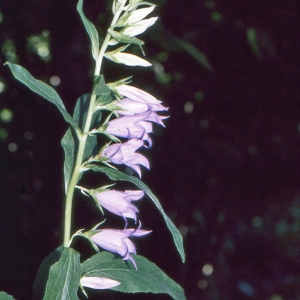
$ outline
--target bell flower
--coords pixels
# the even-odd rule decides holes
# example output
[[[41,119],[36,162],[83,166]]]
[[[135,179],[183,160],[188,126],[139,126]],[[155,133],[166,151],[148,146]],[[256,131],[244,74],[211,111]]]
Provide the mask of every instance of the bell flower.
[[[119,137],[131,139],[133,138],[137,138],[148,142],[150,148],[152,144],[151,139],[148,134],[153,132],[152,123],[145,121],[151,114],[151,110],[147,111],[148,112],[133,115],[131,116],[124,116],[113,120],[108,122],[106,127],[105,132],[111,135]]]
[[[110,229],[94,230],[95,234],[91,235],[90,237],[93,242],[101,248],[110,252],[118,254],[123,257],[123,260],[130,260],[133,264],[136,270],[137,270],[136,264],[133,258],[130,254],[136,254],[136,249],[132,241],[128,238],[133,237],[138,237],[143,236],[150,233],[151,231],[142,230],[138,228],[139,229],[126,229],[124,230]]]
[[[80,280],[80,284],[83,286],[95,289],[108,289],[119,285],[121,282],[116,281],[108,278],[96,277],[82,277]]]
[[[113,110],[115,106],[118,109],[114,110],[120,115],[126,116],[127,115],[133,115],[146,112],[150,110],[151,108],[151,112],[149,116],[144,120],[154,122],[160,125],[165,127],[165,126],[162,121],[164,119],[168,117],[163,116],[159,116],[156,112],[152,110],[150,105],[145,103],[135,101],[128,98],[122,98],[122,99],[113,103]]]
[[[138,153],[134,152],[144,145],[143,141],[135,138],[128,141],[124,143],[116,143],[109,146],[104,149],[100,155],[100,159],[102,158],[108,162],[116,164],[122,164],[126,165],[131,168],[138,173],[138,174],[141,179],[141,175],[140,164],[148,169],[150,168],[149,163],[146,157]]]
[[[119,94],[123,95],[125,97],[137,102],[146,104],[150,106],[152,111],[166,111],[169,109],[168,108],[161,105],[162,101],[158,100],[153,96],[146,92],[142,90],[132,86],[124,84],[125,85],[116,86],[115,88]]]
[[[127,223],[126,218],[130,218],[136,220],[136,213],[138,213],[138,209],[130,202],[140,200],[144,196],[144,192],[141,190],[125,190],[125,192],[121,191],[113,190],[103,190],[105,191],[95,193],[95,196],[99,203],[103,207],[114,214],[121,216],[125,219]]]

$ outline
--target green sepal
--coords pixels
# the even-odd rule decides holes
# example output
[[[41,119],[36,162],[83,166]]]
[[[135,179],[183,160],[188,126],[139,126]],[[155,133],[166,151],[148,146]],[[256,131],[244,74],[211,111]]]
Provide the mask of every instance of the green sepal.
[[[95,165],[87,165],[86,167],[96,172],[100,172],[106,174],[111,180],[116,181],[126,181],[130,182],[134,184],[139,188],[146,192],[147,194],[154,203],[162,215],[173,237],[174,242],[183,262],[185,262],[185,254],[183,246],[183,240],[182,236],[176,227],[171,220],[166,214],[163,209],[158,199],[149,188],[149,187],[136,177],[132,176],[111,168],[97,166]]]
[[[96,102],[98,107],[99,106],[101,107],[111,102],[115,99],[115,97],[113,93],[105,82],[103,75],[99,75],[101,76],[96,76],[94,82],[93,94],[96,94],[97,96]]]
[[[79,299],[77,296],[78,287],[79,287],[81,271],[80,258],[80,254],[72,248],[64,248],[61,256],[58,262],[51,266],[49,274],[49,278],[46,287],[45,295],[43,300],[51,300],[55,299],[68,300],[72,300]]]
[[[186,299],[182,288],[170,278],[158,267],[153,263],[141,256],[137,255],[132,255],[137,265],[137,271],[134,266],[124,261],[119,257],[111,253],[104,251],[96,254],[81,264],[82,276],[89,277],[102,277],[112,279],[121,282],[121,284],[110,289],[127,293],[145,293],[166,294],[170,295],[173,299],[180,300]]]
[[[129,44],[135,44],[140,46],[144,45],[144,42],[141,40],[135,37],[131,37],[124,35],[121,33],[115,31],[111,29],[108,29],[108,33],[116,40],[119,42]]]
[[[95,76],[94,82],[93,93],[93,94],[100,95],[106,95],[111,93],[111,92],[108,86],[106,85],[105,80],[103,75],[99,75],[101,76]]]
[[[4,63],[8,65],[14,77],[19,81],[25,85],[34,92],[47,100],[55,105],[59,110],[63,116],[66,121],[75,128],[78,128],[78,125],[73,119],[67,111],[61,99],[55,90],[51,87],[45,83],[41,81],[36,79],[24,68],[19,65],[9,62]]]
[[[95,60],[97,60],[99,51],[99,36],[97,31],[95,27],[85,16],[83,12],[83,2],[84,1],[80,0],[79,1],[77,5],[77,10],[82,20],[86,30],[90,38],[92,46],[92,54]]]

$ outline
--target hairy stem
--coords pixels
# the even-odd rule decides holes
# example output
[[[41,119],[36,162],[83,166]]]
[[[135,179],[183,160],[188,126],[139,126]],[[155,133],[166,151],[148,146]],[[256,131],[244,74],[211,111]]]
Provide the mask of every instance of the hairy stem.
[[[75,187],[79,180],[80,176],[83,171],[82,167],[84,151],[88,135],[90,130],[92,118],[94,112],[96,100],[96,95],[92,94],[90,98],[89,108],[84,126],[83,133],[78,134],[79,143],[76,161],[72,176],[70,180],[67,192],[65,206],[64,229],[64,242],[63,240],[64,247],[68,247],[71,235],[72,213],[73,200]],[[110,39],[111,37],[109,33],[107,33],[105,38],[99,51],[99,54],[97,58],[96,63],[94,75],[99,76],[101,71],[102,61]],[[111,29],[115,25],[122,12],[125,5],[126,1],[124,1],[116,12],[110,26]]]

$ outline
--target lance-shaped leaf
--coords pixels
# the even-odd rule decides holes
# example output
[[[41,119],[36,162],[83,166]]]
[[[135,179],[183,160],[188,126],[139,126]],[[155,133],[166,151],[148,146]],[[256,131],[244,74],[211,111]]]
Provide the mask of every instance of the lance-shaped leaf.
[[[154,4],[153,6],[152,6],[145,8],[138,9],[131,13],[129,17],[126,21],[126,23],[130,25],[140,21],[143,19],[154,10],[155,6]]]
[[[141,40],[134,37],[130,37],[127,35],[122,34],[111,29],[108,29],[108,33],[116,40],[119,42],[129,44],[136,44],[140,46],[144,45],[144,42]]]
[[[97,59],[99,51],[99,36],[97,31],[95,27],[85,16],[83,12],[83,0],[79,0],[78,4],[77,5],[77,10],[82,20],[86,30],[90,38],[92,46],[92,54],[95,60]]]
[[[77,292],[79,285],[81,271],[80,262],[80,256],[78,252],[71,248],[64,248],[61,256],[58,262],[53,265],[50,269],[48,282],[47,283],[45,295],[43,300],[51,300],[55,299],[66,300],[73,300],[78,299]]]
[[[72,132],[70,128],[69,128],[63,137],[61,141],[61,145],[63,148],[65,156],[64,165],[64,175],[65,191],[66,196],[67,194],[68,188],[74,166],[75,148],[75,140]]]
[[[128,293],[144,293],[169,294],[173,299],[180,300],[186,299],[182,288],[170,278],[158,267],[153,263],[143,257],[138,255],[133,255],[137,265],[137,271],[132,264],[128,264],[111,253],[103,251],[93,256],[81,265],[82,272],[85,277],[103,277],[112,279],[121,282],[121,284],[110,289]]]
[[[44,259],[39,267],[35,280],[33,288],[33,295],[32,300],[39,300],[43,299],[48,278],[49,274],[49,271],[52,265],[59,261],[60,258],[63,250],[63,246],[60,246],[52,252]]]
[[[153,17],[148,19],[142,20],[133,25],[126,28],[123,32],[124,35],[127,35],[132,38],[133,37],[142,33],[148,28],[154,24],[158,18],[157,17]]]
[[[173,237],[174,242],[183,262],[185,261],[185,254],[183,246],[183,241],[182,236],[176,227],[164,211],[158,199],[149,188],[149,187],[136,177],[124,174],[125,173],[110,168],[93,165],[86,166],[96,172],[101,172],[107,175],[111,180],[118,181],[126,181],[130,182],[134,184],[139,188],[145,191],[150,198],[154,203],[162,215]]]
[[[16,64],[9,62],[5,62],[10,68],[15,78],[19,81],[25,85],[34,92],[54,104],[59,110],[62,114],[65,120],[69,123],[76,128],[78,127],[77,123],[75,122],[67,111],[61,99],[57,93],[53,88],[41,81],[36,79],[24,68]]]
[[[0,292],[0,300],[15,300],[13,297],[4,292]]]
[[[120,64],[124,64],[130,66],[140,66],[147,67],[152,65],[152,64],[145,60],[135,55],[127,53],[113,51],[111,52],[106,52],[105,55],[106,58]]]

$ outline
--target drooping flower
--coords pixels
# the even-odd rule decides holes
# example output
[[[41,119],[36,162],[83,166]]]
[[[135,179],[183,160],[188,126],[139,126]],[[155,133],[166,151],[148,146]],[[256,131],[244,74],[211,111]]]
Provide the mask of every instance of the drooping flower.
[[[125,85],[120,85],[115,87],[116,90],[122,95],[132,100],[137,102],[146,104],[150,106],[152,111],[166,111],[169,109],[168,108],[161,105],[162,101],[156,99],[155,97],[148,93],[142,90],[132,86],[124,84]]]
[[[123,257],[123,260],[130,260],[137,270],[136,263],[130,254],[136,254],[136,249],[132,241],[128,238],[133,237],[138,237],[143,236],[150,233],[151,231],[142,230],[138,228],[139,229],[123,229],[125,230],[110,229],[94,230],[95,234],[91,235],[90,237],[93,242],[100,247],[110,252],[118,254]]]
[[[135,138],[123,143],[116,143],[106,147],[100,155],[100,159],[104,159],[109,162],[116,164],[123,164],[128,166],[138,173],[138,174],[141,179],[141,172],[139,164],[149,169],[149,162],[146,157],[140,154],[134,152],[144,145],[142,140]]]
[[[131,139],[133,138],[137,138],[148,142],[150,148],[152,144],[151,139],[148,134],[153,132],[152,123],[145,120],[151,115],[150,109],[149,111],[131,116],[124,116],[113,120],[108,122],[106,127],[105,132],[111,135],[119,137]]]
[[[96,277],[82,277],[80,280],[80,284],[83,286],[95,289],[108,289],[119,285],[122,283],[108,278]]]
[[[144,120],[154,122],[165,127],[165,126],[162,121],[169,117],[158,115],[154,110],[153,112],[151,107],[152,106],[146,103],[140,102],[139,102],[132,100],[128,98],[122,98],[122,99],[113,103],[113,110],[115,106],[116,108],[117,106],[116,112],[120,115],[127,116],[131,116],[137,114],[144,113],[150,110],[151,110],[151,111],[150,115]]]
[[[102,206],[114,214],[121,216],[126,220],[126,218],[130,218],[136,220],[136,213],[138,213],[138,209],[130,202],[140,200],[144,196],[144,192],[141,190],[126,190],[125,192],[121,191],[113,190],[106,190],[101,192],[97,192],[95,195],[100,205]]]

